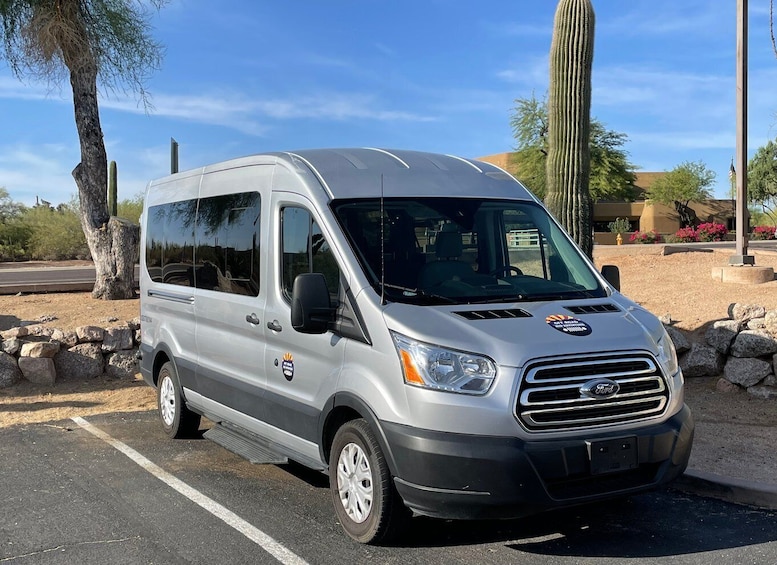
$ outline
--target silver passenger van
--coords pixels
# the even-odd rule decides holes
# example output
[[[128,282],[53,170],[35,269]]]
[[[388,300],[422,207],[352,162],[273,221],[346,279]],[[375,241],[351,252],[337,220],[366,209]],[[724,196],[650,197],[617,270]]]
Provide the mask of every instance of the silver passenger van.
[[[517,180],[493,165],[448,155],[364,148],[268,153],[223,162],[153,181],[147,187],[142,223],[141,281],[142,375],[156,389],[162,425],[171,438],[197,434],[202,414],[214,423],[205,436],[256,462],[294,461],[329,474],[335,513],[348,535],[361,542],[377,542],[395,535],[412,514],[452,519],[511,518],[548,509],[636,493],[669,482],[685,470],[695,427],[683,396],[683,379],[672,342],[659,320],[619,292],[616,267],[597,272],[555,220]]]

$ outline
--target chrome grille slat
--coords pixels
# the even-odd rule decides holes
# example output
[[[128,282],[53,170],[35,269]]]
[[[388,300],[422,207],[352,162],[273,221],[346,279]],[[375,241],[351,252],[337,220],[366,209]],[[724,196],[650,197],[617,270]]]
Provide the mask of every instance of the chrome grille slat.
[[[528,406],[568,404],[571,400],[542,401],[534,402],[530,399],[534,393],[540,392],[568,390],[579,390],[579,384],[565,386],[532,388],[522,392],[520,400],[522,406]],[[619,393],[617,398],[644,397],[646,393],[660,393],[664,392],[666,388],[662,378],[658,377],[651,377],[648,379],[636,379],[616,380],[621,386],[633,383],[655,383],[655,385],[649,389],[633,392]],[[596,399],[579,395],[574,400],[580,402],[601,402]]]
[[[528,365],[522,378],[516,405],[516,416],[523,426],[532,431],[555,431],[636,421],[662,415],[669,403],[669,389],[665,378],[652,356],[641,353],[622,355],[604,355],[583,360],[567,358],[536,361]],[[608,398],[592,398],[582,394],[579,387],[593,379],[608,379],[617,383],[620,388],[618,393]]]
[[[568,418],[545,422],[536,422],[532,417],[533,425],[537,427],[550,427],[561,426],[569,428],[599,424],[636,420],[649,415],[655,415],[656,412],[660,413],[666,405],[666,399],[662,397],[651,399],[643,399],[629,403],[621,403],[618,405],[627,404],[641,404],[651,402],[659,402],[658,407],[636,411],[631,411],[627,414],[623,414],[607,416],[594,416],[586,415],[582,417],[573,419]],[[532,411],[525,414],[533,415]],[[544,414],[550,413],[545,410]]]
[[[578,377],[572,377],[576,380],[584,380],[596,378],[612,378],[612,376],[618,376],[648,374],[653,374],[657,372],[657,368],[654,362],[648,358],[638,358],[631,357],[623,359],[623,363],[617,363],[622,367],[627,365],[632,366],[638,363],[643,363],[646,365],[641,369],[632,369],[625,371],[598,372],[594,374],[587,372],[583,372],[582,369],[588,367],[605,367],[611,363],[612,359],[606,359],[606,362],[588,361],[581,361],[562,363],[550,366],[553,371],[549,370],[549,366],[532,367],[527,372],[526,380],[531,383],[542,382],[554,378],[552,375],[547,377],[537,376],[547,373],[554,373],[561,369],[568,369],[577,371],[581,373]]]

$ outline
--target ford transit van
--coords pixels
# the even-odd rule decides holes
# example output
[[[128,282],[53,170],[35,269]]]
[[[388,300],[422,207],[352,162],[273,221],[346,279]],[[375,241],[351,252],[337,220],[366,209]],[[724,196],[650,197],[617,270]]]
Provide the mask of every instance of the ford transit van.
[[[672,342],[658,318],[620,294],[616,267],[599,273],[544,207],[514,178],[494,165],[448,155],[366,148],[268,153],[223,162],[153,181],[147,186],[142,222],[141,275],[142,375],[156,389],[162,425],[171,438],[197,434],[201,415],[214,422],[206,436],[257,463],[294,461],[329,474],[335,514],[349,536],[372,544],[392,537],[413,514],[452,519],[513,518],[548,509],[634,493],[665,484],[684,472],[690,455],[694,426],[683,396],[683,379]]]

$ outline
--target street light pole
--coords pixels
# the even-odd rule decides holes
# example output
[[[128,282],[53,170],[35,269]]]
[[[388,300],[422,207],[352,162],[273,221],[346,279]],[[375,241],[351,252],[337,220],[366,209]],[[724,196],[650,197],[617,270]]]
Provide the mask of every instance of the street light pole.
[[[736,102],[736,177],[736,255],[730,257],[729,264],[736,265],[755,265],[755,258],[747,254],[748,246],[749,215],[747,205],[747,117],[748,79],[747,75],[748,59],[748,0],[737,0],[737,41]]]

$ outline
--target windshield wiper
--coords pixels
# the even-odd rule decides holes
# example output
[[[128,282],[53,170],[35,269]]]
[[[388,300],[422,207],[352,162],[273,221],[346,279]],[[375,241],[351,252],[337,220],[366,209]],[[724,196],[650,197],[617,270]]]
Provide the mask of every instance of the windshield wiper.
[[[439,300],[452,304],[459,304],[460,302],[453,298],[432,293],[428,293],[418,288],[412,288],[386,283],[379,283],[385,288],[403,291],[403,296],[410,298],[419,296],[421,297]]]
[[[524,301],[531,299],[527,296],[522,294],[504,294],[506,295],[501,295],[484,298],[476,298],[465,301],[469,304],[478,304],[501,303]]]

